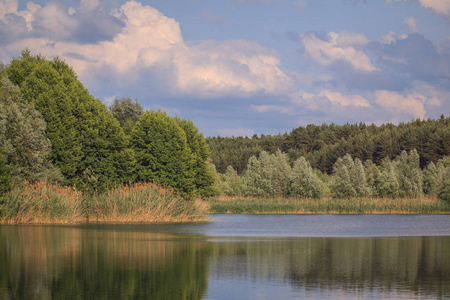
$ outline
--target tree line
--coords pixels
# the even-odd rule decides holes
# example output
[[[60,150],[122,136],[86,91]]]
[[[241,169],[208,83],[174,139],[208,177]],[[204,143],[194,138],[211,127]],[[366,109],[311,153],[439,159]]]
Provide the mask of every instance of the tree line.
[[[338,125],[334,124],[312,125],[296,128],[289,133],[274,135],[255,135],[251,137],[208,137],[207,141],[212,152],[211,157],[213,163],[219,173],[224,173],[230,164],[240,174],[246,169],[248,160],[253,156],[257,156],[263,151],[274,153],[279,149],[287,154],[291,165],[299,158],[303,157],[310,163],[312,167],[324,173],[331,174],[335,163],[339,158],[347,154],[362,161],[370,160],[379,166],[385,158],[394,159],[404,151],[416,150],[419,156],[420,167],[423,168],[431,162],[435,164],[442,158],[450,154],[450,117],[441,116],[438,120],[417,120],[396,125],[390,124],[384,124],[380,126],[373,125],[367,125],[363,123]]]
[[[17,185],[24,181],[40,181],[57,182],[66,185],[74,185],[81,190],[104,190],[106,186],[131,182],[152,181],[168,186],[186,196],[211,195],[213,186],[213,175],[208,161],[210,154],[209,148],[203,136],[191,120],[170,117],[164,111],[144,110],[139,103],[128,98],[118,99],[109,107],[93,97],[78,79],[71,67],[57,57],[50,61],[39,55],[32,56],[29,50],[25,50],[20,57],[12,60],[9,65],[0,65],[0,196],[13,185]]]
[[[282,197],[318,198],[329,196],[337,198],[360,197],[384,197],[394,198],[398,197],[419,198],[425,195],[450,201],[450,155],[438,160],[437,164],[430,162],[423,171],[420,167],[420,158],[418,153],[415,149],[408,152],[404,151],[393,160],[385,157],[379,166],[370,160],[363,162],[357,158],[353,159],[349,153],[337,159],[333,166],[333,172],[329,175],[313,168],[306,158],[302,156],[297,159],[291,168],[288,155],[278,150],[273,155],[263,150],[258,157],[252,156],[249,160],[245,171],[239,175],[232,166],[228,166],[217,182],[217,187],[222,194],[233,196]]]

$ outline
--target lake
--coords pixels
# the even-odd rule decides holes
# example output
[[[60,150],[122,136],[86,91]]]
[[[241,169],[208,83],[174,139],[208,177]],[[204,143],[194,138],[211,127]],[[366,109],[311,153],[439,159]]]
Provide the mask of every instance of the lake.
[[[0,225],[0,299],[298,299],[302,298],[323,299],[450,299],[450,215],[212,215],[210,223],[160,225],[138,224],[99,224],[60,226],[18,226]]]

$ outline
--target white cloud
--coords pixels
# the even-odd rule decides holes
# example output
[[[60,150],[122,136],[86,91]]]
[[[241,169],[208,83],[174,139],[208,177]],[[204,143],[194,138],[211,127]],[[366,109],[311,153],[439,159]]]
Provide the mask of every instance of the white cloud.
[[[385,0],[386,3],[390,4],[395,2],[410,1],[418,1],[422,7],[432,10],[435,13],[446,17],[450,17],[450,0]]]
[[[404,18],[404,21],[412,32],[418,32],[417,24],[415,23],[417,23],[415,18],[413,17],[407,17],[409,18]]]
[[[414,116],[416,118],[424,119],[426,112],[424,104],[427,101],[427,97],[421,94],[417,93],[409,94],[405,96],[393,91],[379,90],[374,93],[375,101],[386,110],[396,114],[401,115],[405,114]]]
[[[215,131],[220,134],[222,136],[229,136],[227,137],[236,136],[234,137],[241,136],[245,136],[250,137],[254,135],[255,133],[252,129],[246,128],[236,128],[232,129],[219,129]]]
[[[385,44],[390,44],[399,40],[402,40],[407,38],[409,36],[405,35],[400,35],[399,37],[396,33],[391,31],[391,32],[388,33],[384,35],[383,34],[382,41]]]
[[[55,41],[48,38],[30,38],[20,40],[3,48],[0,52],[0,59],[6,56],[11,56],[27,47],[34,53],[41,53],[48,57],[60,56],[72,66],[82,79],[93,80],[106,70],[122,80],[133,81],[140,70],[153,71],[170,87],[173,93],[193,95],[203,97],[221,97],[231,95],[244,97],[256,94],[287,95],[296,89],[293,79],[282,70],[277,52],[249,40],[203,41],[189,46],[183,39],[179,23],[172,18],[167,17],[157,10],[134,1],[127,1],[119,10],[114,13],[115,17],[123,21],[124,27],[112,40],[101,41],[96,44],[83,44],[75,42]],[[72,23],[69,13],[58,11],[55,6],[49,4],[39,11],[39,15],[57,15],[42,24],[46,29],[56,31],[53,35],[64,36],[70,33],[66,29],[77,25]],[[82,4],[85,10],[94,9],[98,3],[89,4],[84,0]]]
[[[338,92],[333,92],[329,90],[324,90],[319,93],[318,97],[326,97],[330,102],[334,104],[338,104],[342,106],[368,107],[370,106],[370,104],[368,100],[363,97],[359,95],[354,94],[352,95],[344,95]]]
[[[362,51],[356,50],[355,47],[364,45],[368,43],[367,39],[363,34],[359,34],[347,32],[338,33],[330,32],[328,35],[328,40],[323,40],[319,38],[314,34],[302,35],[300,36],[305,50],[305,56],[310,58],[322,65],[326,66],[334,63],[338,61],[344,61],[352,66],[354,69],[365,72],[371,72],[377,70],[377,69],[372,63],[369,57]]]
[[[0,3],[0,21],[4,21],[6,20],[6,16],[7,14],[16,13],[18,8],[18,1],[16,0],[1,0]]]
[[[281,113],[288,114],[292,112],[292,108],[290,107],[274,105],[251,105],[252,109],[258,112],[276,112]]]

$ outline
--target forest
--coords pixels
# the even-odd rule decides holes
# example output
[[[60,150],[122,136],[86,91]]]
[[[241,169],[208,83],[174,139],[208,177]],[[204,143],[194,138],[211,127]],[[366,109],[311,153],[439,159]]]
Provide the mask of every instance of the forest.
[[[245,137],[210,137],[206,139],[191,120],[172,117],[159,110],[144,110],[137,100],[126,98],[117,99],[109,106],[94,98],[78,79],[72,68],[58,58],[50,60],[24,49],[21,56],[12,60],[8,65],[0,65],[0,220],[26,222],[52,215],[48,222],[60,218],[80,221],[84,218],[100,220],[117,220],[117,215],[123,215],[124,220],[145,221],[144,211],[162,211],[159,220],[170,220],[175,215],[184,220],[190,219],[181,213],[188,210],[198,219],[207,212],[207,205],[199,199],[212,199],[220,195],[254,197],[296,197],[312,199],[331,197],[335,199],[348,197],[415,198],[428,197],[450,201],[450,118],[442,115],[439,120],[416,120],[408,123],[375,125],[358,124],[328,125],[299,127],[286,134]],[[135,215],[136,210],[142,210],[142,220]],[[161,203],[171,207],[171,212],[160,207]]]

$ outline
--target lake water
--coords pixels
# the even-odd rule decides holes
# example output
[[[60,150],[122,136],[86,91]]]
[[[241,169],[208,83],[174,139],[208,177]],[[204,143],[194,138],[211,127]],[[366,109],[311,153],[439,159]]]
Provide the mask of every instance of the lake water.
[[[210,223],[169,225],[117,224],[62,226],[0,226],[0,299],[303,299],[450,299],[450,215],[213,215]]]

